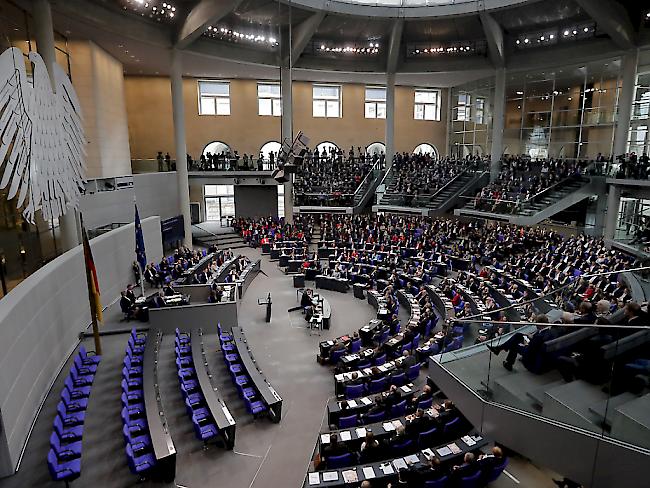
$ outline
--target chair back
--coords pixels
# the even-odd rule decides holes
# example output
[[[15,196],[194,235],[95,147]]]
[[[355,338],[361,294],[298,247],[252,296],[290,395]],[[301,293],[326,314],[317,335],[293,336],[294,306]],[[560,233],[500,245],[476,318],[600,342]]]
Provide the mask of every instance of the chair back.
[[[461,478],[459,484],[459,488],[478,488],[481,484],[481,471],[477,469],[477,472],[471,475],[467,476]]]
[[[434,427],[429,430],[421,433],[418,436],[418,445],[420,449],[430,447],[433,443],[436,437],[438,431],[436,427]]]
[[[443,428],[443,435],[447,436],[453,434],[460,424],[460,417],[455,417],[455,418],[445,424]]]
[[[346,353],[346,349],[340,349],[342,350],[337,350],[332,352],[330,357],[330,361],[332,364],[336,364]]]
[[[447,486],[448,478],[447,476],[443,476],[437,480],[428,480],[424,482],[424,488],[443,488]]]
[[[424,410],[425,410],[429,409],[432,405],[433,401],[433,398],[430,398],[426,400],[419,401],[417,405],[417,408]]]
[[[356,427],[358,422],[357,421],[357,415],[355,414],[350,416],[344,417],[340,417],[339,420],[338,425],[340,429],[351,428]]]
[[[375,380],[371,380],[368,385],[368,393],[373,394],[381,392],[387,389],[388,383],[386,376]]]
[[[419,376],[420,370],[420,365],[419,363],[409,367],[409,369],[406,374],[406,378],[407,377],[409,381],[413,381]]]
[[[396,457],[400,457],[409,453],[410,450],[412,450],[414,443],[412,439],[408,439],[391,446],[392,455]]]
[[[400,417],[405,415],[406,411],[406,400],[403,400],[397,404],[392,406],[391,411],[391,415],[394,417]]]
[[[332,456],[327,458],[327,465],[328,469],[336,469],[345,467],[351,465],[353,462],[353,455],[350,453],[346,453],[338,456]]]
[[[401,386],[405,384],[406,382],[406,375],[405,373],[401,373],[391,377],[390,382],[395,385],[397,386]]]
[[[373,360],[375,366],[379,366],[385,364],[386,360],[386,353],[382,353],[382,354],[376,357],[375,356],[374,362]]]
[[[370,414],[368,414],[365,418],[365,425],[379,422],[384,420],[385,416],[385,412],[381,411],[383,412],[378,412]]]
[[[351,341],[350,346],[350,352],[353,353],[360,351],[361,347],[361,339],[359,338],[360,339],[355,339]]]
[[[490,483],[496,480],[503,472],[507,466],[508,462],[507,458],[504,458],[501,464],[497,465],[498,466],[493,466],[489,469],[483,471],[483,483]]]

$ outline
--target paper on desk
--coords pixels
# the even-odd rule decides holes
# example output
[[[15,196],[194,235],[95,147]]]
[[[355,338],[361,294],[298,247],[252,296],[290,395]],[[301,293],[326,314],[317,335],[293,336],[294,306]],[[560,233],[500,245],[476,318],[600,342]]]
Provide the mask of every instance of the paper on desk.
[[[364,397],[360,399],[361,403],[363,403],[365,405],[369,405],[373,402],[369,399],[370,398]]]
[[[404,459],[402,458],[395,458],[392,463],[396,470],[404,469],[408,469],[408,467]]]
[[[434,454],[430,448],[425,448],[427,449],[422,450],[422,454],[428,459],[430,459],[434,457]]]
[[[356,430],[355,431],[358,438],[365,438],[367,432],[365,428],[361,427],[360,428],[356,428]]]
[[[406,385],[404,385],[400,387],[402,391],[405,391],[403,392],[408,393],[412,390]]]
[[[337,481],[338,479],[338,472],[336,471],[332,471],[328,472],[324,472],[323,475],[323,481]]]
[[[330,443],[330,434],[328,433],[324,433],[326,434],[321,434],[321,444],[326,444]]]
[[[394,471],[390,463],[380,464],[380,469],[381,469],[384,475],[389,475],[394,473]]]
[[[320,484],[320,473],[318,472],[311,472],[313,473],[309,473],[308,479],[309,481],[309,485],[316,485]]]
[[[391,423],[395,429],[403,425],[401,421],[398,419],[391,421]]]
[[[439,456],[444,457],[442,456],[446,456],[452,453],[451,449],[448,449],[450,448],[446,446],[436,450]]]
[[[384,423],[383,422],[382,426],[385,432],[388,432],[396,430],[392,423],[388,422]]]
[[[350,400],[349,399],[348,404],[351,408],[354,408],[358,406],[357,402],[354,400]]]
[[[351,469],[342,472],[343,478],[346,483],[354,483],[358,481],[358,476],[356,470],[357,469]]]
[[[344,375],[342,374],[337,374],[336,376],[335,374],[335,379],[338,383],[339,382],[343,381],[344,377]]]
[[[343,442],[351,440],[351,432],[349,431],[341,431],[340,433],[340,437]]]
[[[366,466],[368,467],[363,467],[362,472],[363,470],[363,474],[366,479],[371,479],[376,477],[376,475],[372,466]]]
[[[469,436],[465,436],[461,438],[466,445],[471,446],[475,445],[477,443]]]
[[[417,455],[413,454],[408,456],[407,456],[404,458],[407,463],[409,463],[413,464],[419,462],[419,459]]]
[[[457,454],[463,451],[454,443],[452,443],[447,446],[453,454]]]

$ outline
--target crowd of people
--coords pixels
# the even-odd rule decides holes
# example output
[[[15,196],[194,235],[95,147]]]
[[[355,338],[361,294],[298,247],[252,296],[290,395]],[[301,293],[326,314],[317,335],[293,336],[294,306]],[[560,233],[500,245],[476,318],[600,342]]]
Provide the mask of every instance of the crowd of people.
[[[476,209],[502,213],[515,213],[519,211],[537,195],[555,185],[570,178],[578,179],[587,169],[589,162],[584,160],[580,161],[550,158],[534,160],[527,156],[505,156],[501,162],[501,168],[498,178],[478,191],[472,203],[472,207]]]

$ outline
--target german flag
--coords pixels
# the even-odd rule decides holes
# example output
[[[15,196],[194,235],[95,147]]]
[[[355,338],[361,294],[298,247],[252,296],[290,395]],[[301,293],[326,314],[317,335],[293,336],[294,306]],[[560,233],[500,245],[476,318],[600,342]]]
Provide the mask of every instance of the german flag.
[[[101,322],[103,321],[102,308],[100,297],[100,292],[96,269],[93,258],[86,230],[83,224],[83,219],[81,216],[81,223],[83,239],[83,247],[87,281],[89,299],[90,303],[91,317],[93,321],[96,319]]]

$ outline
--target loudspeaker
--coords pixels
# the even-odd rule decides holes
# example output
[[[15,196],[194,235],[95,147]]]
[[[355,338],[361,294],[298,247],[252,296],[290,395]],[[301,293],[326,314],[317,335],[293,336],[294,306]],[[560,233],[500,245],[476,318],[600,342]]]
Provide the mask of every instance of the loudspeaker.
[[[279,183],[284,183],[288,181],[288,179],[285,175],[285,171],[281,169],[277,169],[272,173],[272,177]]]

